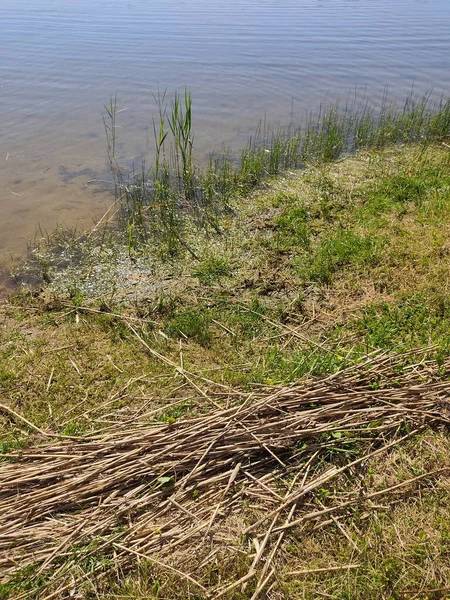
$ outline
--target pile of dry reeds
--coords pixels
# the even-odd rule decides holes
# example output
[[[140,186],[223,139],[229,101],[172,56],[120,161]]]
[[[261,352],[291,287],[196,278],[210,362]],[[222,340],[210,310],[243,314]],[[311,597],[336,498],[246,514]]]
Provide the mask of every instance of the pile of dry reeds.
[[[144,558],[189,583],[199,596],[221,598],[237,587],[251,585],[253,600],[272,583],[274,558],[286,531],[312,521],[321,522],[358,503],[369,507],[374,496],[411,491],[418,482],[437,474],[427,474],[371,494],[351,494],[344,500],[313,511],[304,504],[312,492],[349,473],[363,477],[363,463],[433,423],[449,423],[446,415],[450,384],[442,375],[442,369],[450,372],[450,360],[439,370],[424,359],[418,365],[405,367],[405,355],[395,358],[383,355],[332,376],[289,387],[263,388],[237,398],[215,393],[217,402],[228,402],[228,407],[172,424],[148,424],[143,420],[80,439],[57,439],[7,456],[0,468],[0,573],[4,583],[27,565],[34,565],[33,577],[44,576],[40,596],[49,599],[73,595],[114,569],[125,571]],[[253,551],[251,566],[239,581],[202,580],[202,568],[227,552],[242,552],[242,538]],[[232,521],[234,531],[225,528]]]

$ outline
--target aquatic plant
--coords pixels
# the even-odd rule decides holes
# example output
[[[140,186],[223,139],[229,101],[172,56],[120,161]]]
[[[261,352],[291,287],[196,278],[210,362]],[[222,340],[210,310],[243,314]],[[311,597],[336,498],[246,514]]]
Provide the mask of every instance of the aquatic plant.
[[[192,225],[207,230],[220,231],[220,217],[238,197],[249,192],[266,178],[289,168],[301,168],[308,164],[332,161],[347,153],[366,148],[380,149],[392,144],[407,142],[420,142],[424,144],[450,136],[450,101],[443,98],[437,103],[432,101],[430,93],[419,97],[412,91],[401,106],[390,99],[386,90],[381,105],[376,111],[366,99],[350,98],[342,108],[339,103],[322,104],[317,112],[308,114],[304,125],[272,128],[265,121],[261,121],[255,133],[235,160],[228,152],[211,156],[206,168],[196,165],[194,158],[194,140],[191,96],[187,88],[182,95],[176,94],[171,104],[167,105],[165,92],[154,97],[158,108],[158,120],[153,122],[155,157],[153,164],[149,169],[144,163],[129,176],[125,176],[116,153],[117,98],[112,98],[106,107],[105,128],[109,161],[115,178],[116,200],[120,206],[119,226],[125,234],[130,253],[149,241],[156,242],[161,253],[173,255],[183,249],[196,254],[187,246],[183,231]]]

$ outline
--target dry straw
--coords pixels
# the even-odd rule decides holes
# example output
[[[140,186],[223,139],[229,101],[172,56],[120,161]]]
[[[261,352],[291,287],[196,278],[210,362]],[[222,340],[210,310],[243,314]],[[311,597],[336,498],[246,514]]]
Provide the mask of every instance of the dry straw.
[[[125,572],[141,560],[151,561],[153,568],[185,581],[202,597],[220,598],[252,584],[249,598],[256,600],[276,579],[275,561],[286,531],[312,523],[320,524],[356,505],[371,506],[371,500],[381,495],[398,495],[436,478],[443,469],[370,493],[350,493],[345,501],[329,500],[325,506],[311,510],[311,493],[348,474],[363,473],[363,464],[430,425],[445,422],[450,383],[437,376],[437,367],[423,357],[419,364],[406,367],[408,356],[375,355],[360,365],[327,377],[283,388],[260,388],[247,395],[227,395],[226,390],[208,392],[219,407],[204,415],[170,424],[150,424],[144,418],[80,439],[53,439],[4,457],[9,460],[0,464],[0,571],[3,583],[9,581],[20,569],[33,564],[35,577],[44,575],[38,596],[49,600],[83,589],[82,585],[101,585],[101,578],[115,572]],[[250,568],[236,581],[201,579],[220,555],[248,551]],[[336,569],[354,569],[357,565],[336,565]],[[16,597],[26,597],[37,593],[30,591]],[[230,532],[229,522],[239,524]],[[450,369],[450,360],[440,368]]]

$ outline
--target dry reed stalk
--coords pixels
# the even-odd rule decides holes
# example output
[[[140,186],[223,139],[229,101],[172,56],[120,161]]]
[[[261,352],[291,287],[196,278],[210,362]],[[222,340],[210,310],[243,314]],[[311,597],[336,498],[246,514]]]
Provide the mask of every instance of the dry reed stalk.
[[[295,576],[304,575],[322,573],[337,571],[355,569],[360,567],[360,564],[348,564],[350,565],[335,566],[323,567],[325,568],[307,569],[294,571],[290,571],[285,574]]]
[[[97,556],[108,559],[97,573],[119,568],[126,572],[137,558],[145,557],[164,570],[197,586],[206,597],[219,598],[257,578],[252,600],[256,600],[271,583],[276,571],[272,567],[286,531],[311,521],[326,523],[356,503],[367,503],[380,495],[395,495],[443,473],[446,467],[370,494],[360,494],[317,511],[307,512],[303,501],[318,489],[431,425],[448,421],[439,408],[450,397],[450,382],[437,380],[425,355],[422,361],[398,374],[398,367],[404,364],[405,356],[372,356],[363,364],[331,376],[286,387],[265,388],[237,397],[244,401],[239,405],[224,392],[215,394],[227,408],[213,401],[216,408],[208,414],[170,424],[149,425],[142,421],[126,421],[80,439],[50,439],[50,432],[44,432],[47,442],[6,456],[8,462],[0,463],[0,561],[1,581],[6,582],[21,568],[36,564],[36,574],[50,575],[40,590],[48,600],[67,587],[68,571],[61,565],[80,564]],[[205,560],[217,561],[217,552],[233,540],[252,532],[256,553],[247,573],[240,579],[211,587],[192,575],[192,561],[205,565]],[[228,517],[242,513],[243,500],[250,497],[257,508],[256,515],[248,512],[237,531],[228,532],[224,529]],[[343,451],[337,464],[317,468],[322,456],[339,449]],[[346,459],[346,443],[358,443],[360,456]],[[86,580],[78,569],[71,584],[79,588]],[[407,423],[412,430],[405,435],[399,435]],[[393,372],[396,379],[395,388],[388,384]],[[280,494],[280,482],[287,483],[284,495]],[[204,394],[195,383],[194,387],[203,398]],[[450,371],[450,360],[443,366]],[[378,390],[371,384],[376,378]]]

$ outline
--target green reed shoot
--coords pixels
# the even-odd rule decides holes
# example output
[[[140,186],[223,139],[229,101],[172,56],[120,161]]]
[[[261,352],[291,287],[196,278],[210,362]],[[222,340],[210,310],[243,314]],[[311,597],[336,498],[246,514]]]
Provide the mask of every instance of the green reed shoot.
[[[430,95],[416,96],[412,91],[401,107],[390,100],[387,90],[377,111],[366,99],[350,98],[342,109],[338,103],[320,106],[319,111],[308,115],[304,124],[272,130],[264,119],[236,161],[227,151],[211,157],[205,169],[194,163],[194,139],[192,123],[192,98],[187,88],[182,95],[176,93],[172,103],[168,106],[165,93],[154,96],[159,118],[153,122],[155,157],[151,169],[142,168],[126,178],[117,158],[116,141],[117,99],[111,98],[104,118],[108,158],[115,178],[117,198],[121,206],[119,225],[127,234],[127,245],[133,250],[150,242],[157,244],[162,253],[174,254],[181,250],[193,251],[187,246],[185,232],[193,226],[220,231],[220,216],[239,198],[261,183],[265,178],[291,168],[301,168],[307,164],[332,161],[347,153],[364,148],[380,148],[402,142],[428,142],[450,136],[450,101],[443,98],[436,104],[431,101]]]

